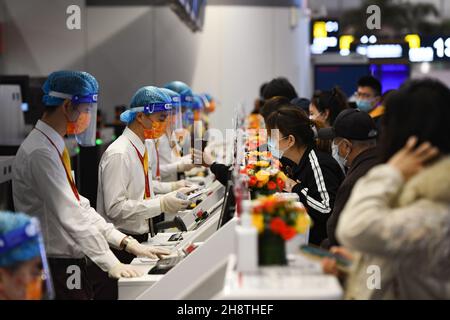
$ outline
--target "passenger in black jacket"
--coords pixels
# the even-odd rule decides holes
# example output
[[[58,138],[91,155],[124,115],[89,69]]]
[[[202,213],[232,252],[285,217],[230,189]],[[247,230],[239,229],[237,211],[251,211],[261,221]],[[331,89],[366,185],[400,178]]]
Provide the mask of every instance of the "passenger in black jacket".
[[[286,184],[286,191],[297,193],[313,221],[313,226],[310,231],[309,242],[318,246],[327,237],[326,224],[332,210],[337,190],[344,178],[344,174],[339,165],[329,154],[316,150],[314,133],[312,129],[313,124],[305,114],[295,106],[281,107],[270,115],[266,121],[267,128],[271,131],[271,138],[269,142],[269,148],[273,156],[280,158],[283,170],[289,178]],[[278,128],[278,139],[274,138],[276,134]]]
[[[331,215],[327,223],[327,230],[328,238],[322,242],[321,246],[325,248],[329,248],[333,246],[338,246],[339,244],[335,236],[335,232],[341,211],[343,210],[349,198],[355,183],[379,162],[376,144],[378,133],[377,125],[374,121],[368,114],[357,109],[347,109],[339,114],[334,123],[333,128],[328,128],[319,130],[318,135],[320,139],[326,139],[333,140],[334,157],[344,166],[348,168],[347,175],[345,179],[339,188]]]

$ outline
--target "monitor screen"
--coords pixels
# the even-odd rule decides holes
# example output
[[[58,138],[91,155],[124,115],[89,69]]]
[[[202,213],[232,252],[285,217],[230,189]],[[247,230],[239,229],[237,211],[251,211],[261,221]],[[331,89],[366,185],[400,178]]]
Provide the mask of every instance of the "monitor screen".
[[[234,195],[233,184],[231,180],[230,179],[227,183],[225,190],[224,199],[224,200],[222,204],[221,212],[218,225],[218,229],[225,225],[225,224],[233,218],[235,211],[235,199]]]
[[[364,76],[370,75],[369,65],[365,64],[360,65],[324,65],[316,66],[314,71],[315,75],[315,90],[331,90],[332,87],[338,86],[343,90],[348,97],[352,96],[357,89],[357,83],[360,78]]]

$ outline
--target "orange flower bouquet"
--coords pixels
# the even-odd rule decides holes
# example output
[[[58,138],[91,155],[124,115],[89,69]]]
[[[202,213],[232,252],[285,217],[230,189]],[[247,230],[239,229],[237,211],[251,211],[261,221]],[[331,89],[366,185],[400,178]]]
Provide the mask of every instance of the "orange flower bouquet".
[[[266,130],[260,129],[247,129],[246,132],[246,142],[245,140],[247,150],[252,151],[258,150],[261,146],[267,143],[267,135]]]
[[[311,225],[311,220],[302,204],[298,202],[281,198],[276,196],[268,196],[270,197],[261,198],[255,201],[252,210],[252,220],[254,225],[257,229],[259,234],[259,265],[283,265],[287,263],[286,259],[285,242],[292,239],[298,234],[305,234],[309,229]]]
[[[273,166],[271,166],[271,162],[268,160],[259,160],[254,162],[250,162],[245,168],[241,170],[241,174],[248,175],[248,187],[252,196],[252,199],[255,199],[261,196],[265,196],[277,193],[278,192],[282,192],[285,186],[285,182],[287,178],[284,173],[277,168]]]

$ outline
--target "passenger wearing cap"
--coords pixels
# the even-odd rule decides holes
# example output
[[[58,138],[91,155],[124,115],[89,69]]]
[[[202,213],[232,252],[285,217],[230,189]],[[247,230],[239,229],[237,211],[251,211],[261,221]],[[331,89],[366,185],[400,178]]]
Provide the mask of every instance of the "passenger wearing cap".
[[[56,299],[90,299],[94,297],[90,280],[88,267],[94,263],[112,278],[140,276],[140,271],[134,266],[122,264],[109,248],[109,244],[115,248],[125,250],[135,255],[155,257],[159,252],[151,248],[145,247],[136,242],[126,241],[126,235],[114,228],[112,224],[105,221],[90,205],[89,200],[79,194],[72,173],[69,153],[65,146],[64,137],[67,133],[75,136],[79,144],[86,146],[95,145],[96,120],[95,115],[98,87],[96,79],[90,73],[75,71],[60,71],[50,74],[43,87],[44,94],[43,101],[46,107],[42,118],[24,141],[17,152],[13,166],[13,197],[16,210],[37,216],[42,223],[43,236],[54,283]],[[81,288],[68,289],[67,283],[72,274],[73,266],[78,266],[80,272]]]
[[[356,182],[372,168],[377,165],[379,161],[376,147],[378,134],[375,122],[368,114],[357,109],[347,109],[340,113],[336,119],[333,127],[319,130],[318,134],[319,138],[332,140],[333,157],[341,166],[347,170],[346,176],[337,192],[333,208],[330,217],[327,222],[327,230],[328,238],[322,242],[322,246],[326,248],[340,245],[335,235],[336,229],[340,214],[344,208],[350,196],[352,190]]]
[[[148,237],[154,226],[151,219],[165,213],[173,214],[185,209],[191,202],[177,198],[176,191],[159,196],[155,196],[154,186],[156,182],[152,180],[151,169],[149,165],[149,152],[145,144],[146,139],[155,140],[165,134],[169,114],[172,109],[171,98],[157,87],[149,86],[140,89],[136,92],[131,101],[130,108],[121,115],[121,121],[128,124],[121,136],[110,145],[103,155],[99,165],[99,176],[97,209],[107,220],[111,222],[120,230],[131,238],[136,239],[131,241],[148,242]],[[115,251],[121,261],[129,264],[135,257],[124,252]],[[182,188],[177,191],[184,193],[190,192],[190,188]],[[176,184],[168,183],[173,188],[177,188]]]
[[[54,295],[52,283],[47,263],[45,251],[42,240],[40,226],[38,220],[22,213],[0,212],[0,300],[32,300],[53,299]]]

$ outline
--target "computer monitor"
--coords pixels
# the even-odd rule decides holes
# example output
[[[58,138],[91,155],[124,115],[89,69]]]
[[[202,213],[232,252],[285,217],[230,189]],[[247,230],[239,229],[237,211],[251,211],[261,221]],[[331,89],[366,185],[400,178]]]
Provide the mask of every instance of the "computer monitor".
[[[225,191],[223,204],[222,205],[221,212],[218,224],[218,229],[225,225],[225,224],[233,218],[235,210],[235,199],[233,187],[233,182],[230,180],[228,180]]]
[[[33,126],[42,115],[44,111],[45,107],[42,101],[43,95],[42,86],[47,78],[43,77],[31,77],[24,75],[0,75],[0,84],[6,84],[19,85],[21,92],[22,104],[21,108],[23,112],[24,116],[25,123]]]

